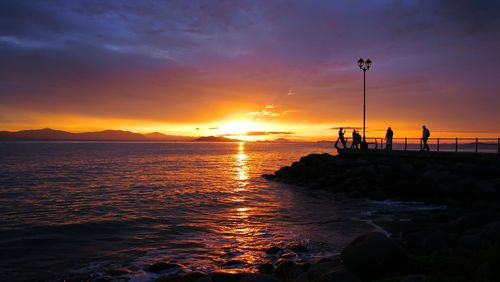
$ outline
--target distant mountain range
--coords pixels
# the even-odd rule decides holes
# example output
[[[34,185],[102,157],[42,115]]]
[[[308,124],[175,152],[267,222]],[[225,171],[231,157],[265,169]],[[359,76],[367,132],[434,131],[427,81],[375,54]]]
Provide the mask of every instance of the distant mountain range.
[[[208,136],[206,137],[200,137],[194,140],[194,141],[201,142],[240,142],[241,140],[236,139],[232,139],[224,137],[212,136]]]
[[[4,131],[0,131],[0,140],[3,141],[195,141],[198,137],[183,136],[167,135],[157,132],[145,134],[135,133],[129,131],[115,130],[109,130],[94,132],[74,133],[46,128],[45,129],[29,130],[25,130],[14,132]]]
[[[147,133],[136,133],[128,131],[118,130],[108,130],[92,132],[75,133],[47,128],[44,129],[24,130],[12,132],[8,131],[0,131],[0,141],[177,141],[184,142],[188,141],[203,142],[241,142],[241,140],[218,136],[207,136],[199,137],[187,136],[167,135],[159,132]],[[258,141],[261,142],[275,142],[279,143],[292,142],[285,138],[279,138],[274,140]]]

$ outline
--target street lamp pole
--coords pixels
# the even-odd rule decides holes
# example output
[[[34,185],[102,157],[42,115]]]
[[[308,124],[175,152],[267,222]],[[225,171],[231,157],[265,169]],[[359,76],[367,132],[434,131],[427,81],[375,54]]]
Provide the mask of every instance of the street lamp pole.
[[[361,70],[363,70],[363,140],[361,146],[362,149],[366,149],[368,148],[366,140],[366,71],[370,69],[372,63],[370,59],[367,59],[365,62],[362,58],[360,59],[359,59],[357,63]]]
[[[366,70],[368,69],[363,69],[363,80],[364,84],[363,91],[363,142],[366,143],[366,137],[365,133],[366,127]]]

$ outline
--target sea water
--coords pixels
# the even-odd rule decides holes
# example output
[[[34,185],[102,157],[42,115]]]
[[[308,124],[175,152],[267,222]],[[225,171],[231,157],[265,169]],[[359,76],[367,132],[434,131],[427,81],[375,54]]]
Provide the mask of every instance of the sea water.
[[[148,265],[158,262],[170,262],[184,265],[186,271],[195,270],[207,271],[235,267],[242,271],[253,271],[257,265],[267,260],[264,250],[272,245],[283,246],[296,243],[307,245],[309,250],[304,260],[337,253],[355,237],[374,228],[366,222],[366,213],[378,205],[361,200],[340,200],[330,193],[267,181],[260,176],[265,173],[271,173],[309,153],[334,153],[333,145],[326,143],[142,143],[48,142],[42,143],[13,142],[0,144],[0,281],[51,280],[73,273],[90,273],[96,277],[107,274],[111,269],[125,270],[124,279],[139,281],[153,280],[156,276],[145,271]],[[236,266],[224,265],[230,259],[244,262]]]

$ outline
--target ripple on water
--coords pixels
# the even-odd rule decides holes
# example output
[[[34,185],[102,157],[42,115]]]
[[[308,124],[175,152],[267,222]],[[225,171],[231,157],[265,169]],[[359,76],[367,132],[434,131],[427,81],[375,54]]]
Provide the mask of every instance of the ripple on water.
[[[4,255],[1,262],[0,278],[5,275],[29,279],[44,272],[42,279],[73,271],[83,273],[106,274],[112,269],[127,268],[129,278],[136,281],[146,281],[155,275],[144,271],[144,267],[158,261],[173,262],[185,265],[188,270],[240,269],[247,270],[268,259],[263,250],[272,245],[285,246],[294,242],[308,244],[311,257],[337,252],[353,237],[372,228],[358,219],[364,206],[351,202],[338,201],[331,195],[268,182],[260,178],[261,174],[271,172],[309,153],[331,151],[328,145],[308,143],[273,144],[255,143],[204,144],[196,143],[158,143],[152,144],[130,143],[30,143],[0,143],[2,162],[0,169],[0,249]]]

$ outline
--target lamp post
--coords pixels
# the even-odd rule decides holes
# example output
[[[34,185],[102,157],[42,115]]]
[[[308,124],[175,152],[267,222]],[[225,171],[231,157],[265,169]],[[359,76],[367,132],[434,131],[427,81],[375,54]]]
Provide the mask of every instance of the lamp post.
[[[361,148],[363,149],[367,149],[368,147],[366,140],[365,129],[366,131],[366,71],[370,69],[372,63],[370,59],[367,59],[365,62],[361,57],[357,62],[360,69],[363,70],[363,75],[364,79],[363,80],[364,84],[363,91],[363,140],[361,144]]]

